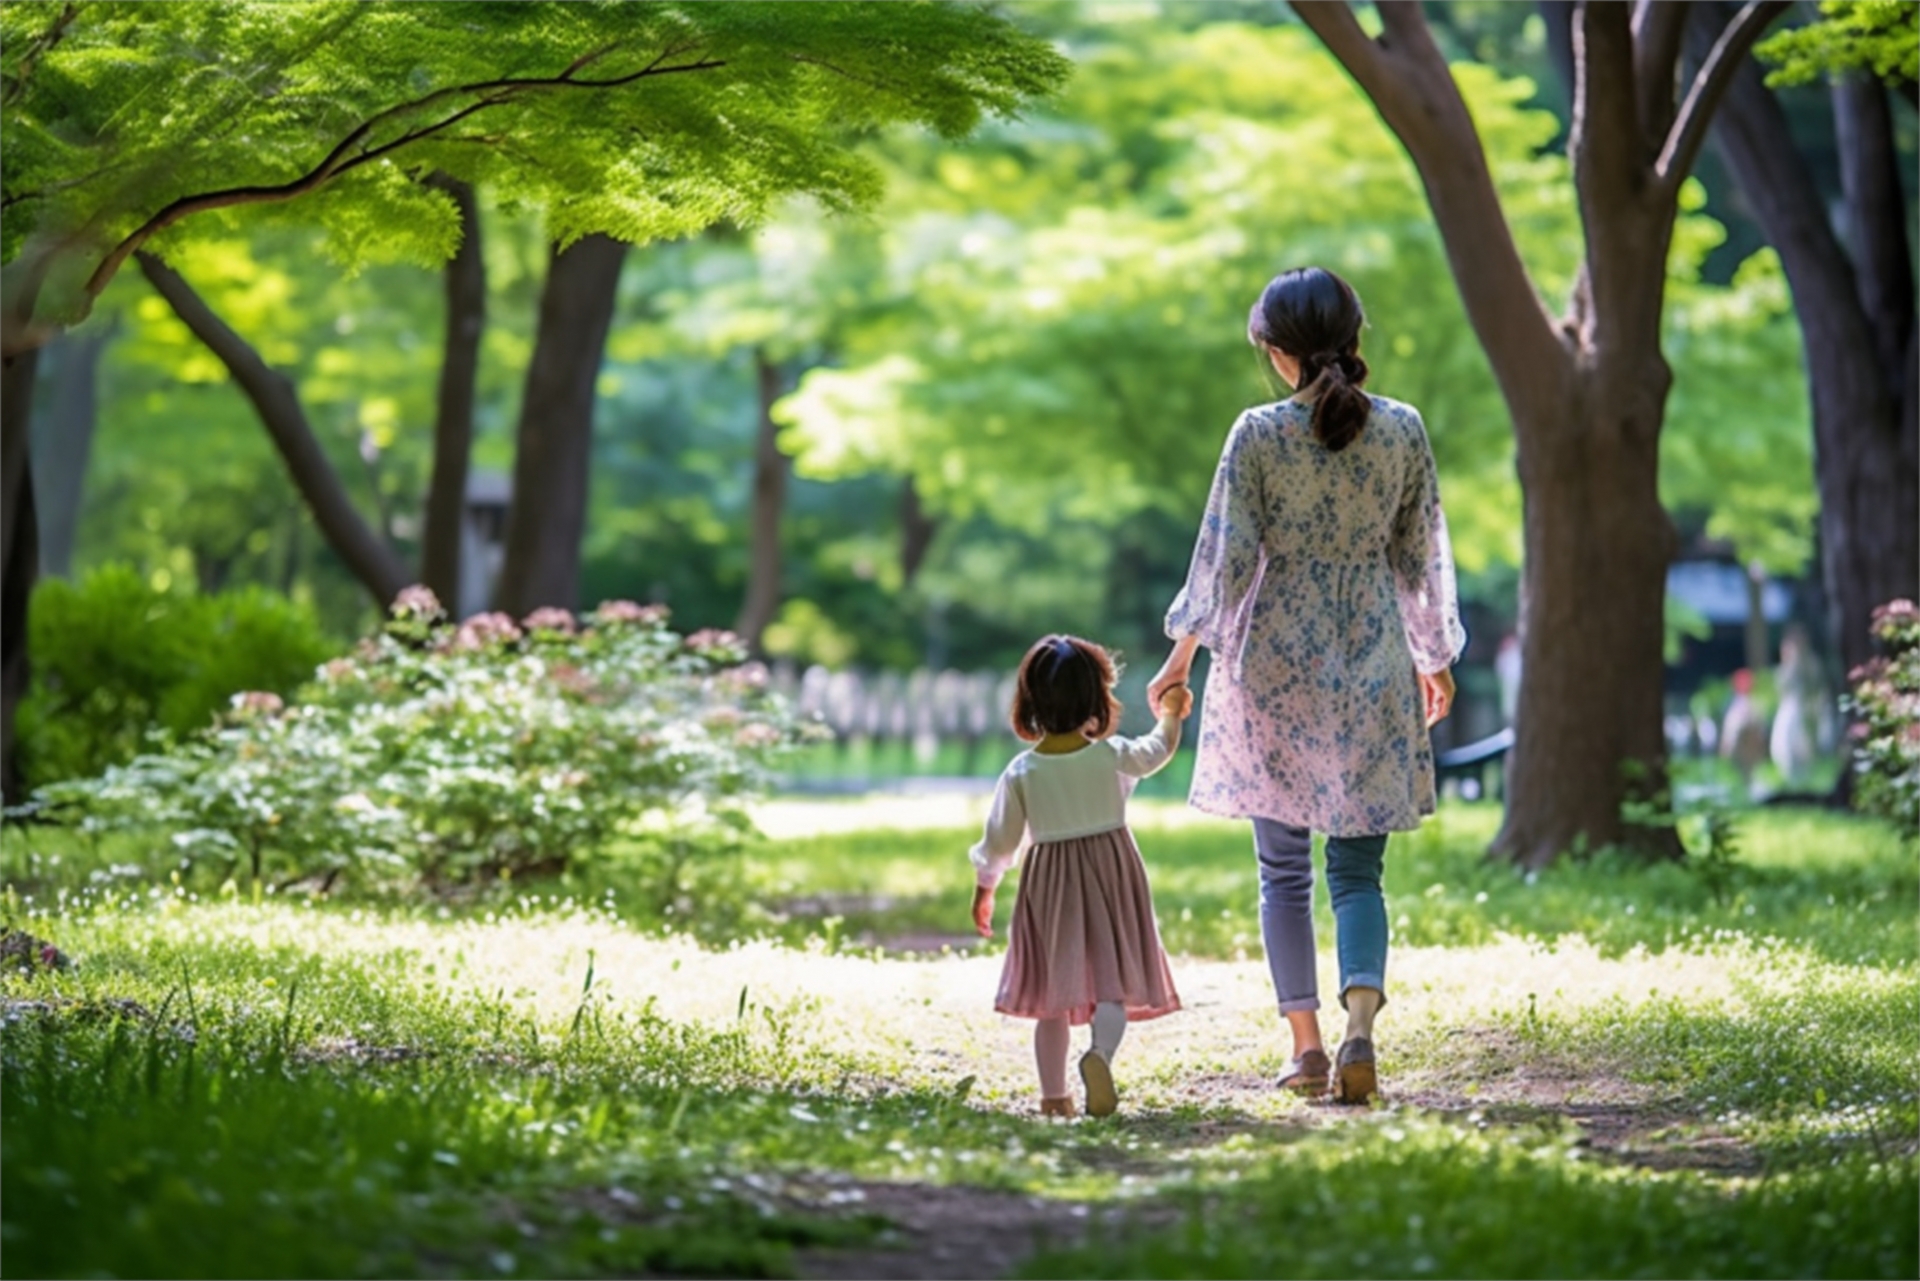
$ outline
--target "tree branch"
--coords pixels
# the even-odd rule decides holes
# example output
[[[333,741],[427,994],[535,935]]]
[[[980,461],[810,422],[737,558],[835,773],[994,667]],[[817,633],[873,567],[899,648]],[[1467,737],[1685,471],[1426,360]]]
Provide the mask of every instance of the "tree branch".
[[[1659,182],[1675,191],[1691,169],[1712,118],[1734,74],[1766,27],[1790,7],[1790,0],[1749,0],[1722,32],[1694,78],[1654,169]]]
[[[1349,73],[1402,144],[1418,170],[1465,309],[1510,406],[1520,414],[1543,389],[1542,369],[1565,370],[1568,358],[1520,256],[1502,208],[1475,124],[1415,0],[1383,0],[1378,6],[1385,30],[1380,41],[1368,39],[1343,0],[1294,0],[1293,9]]]
[[[1626,6],[1610,0],[1587,0],[1577,9],[1573,30],[1575,77],[1569,151],[1575,170],[1575,179],[1585,195],[1640,190],[1646,183],[1651,147],[1644,140],[1634,101],[1634,49]],[[1583,207],[1583,218],[1592,234],[1593,218]]]
[[[1678,66],[1683,46],[1687,17],[1687,5],[1674,0],[1636,0],[1632,26],[1633,45],[1633,73],[1640,123],[1650,148],[1663,138],[1672,122],[1675,107]]]
[[[728,64],[723,58],[662,66],[659,59],[630,74],[598,80],[580,80],[567,71],[556,77],[504,79],[444,89],[378,113],[349,132],[319,163],[297,178],[283,184],[243,186],[178,198],[150,217],[109,251],[87,280],[86,293],[96,298],[126,261],[155,234],[191,214],[242,205],[279,202],[301,196],[354,167],[423,138],[486,107],[511,102],[532,93],[557,89],[612,90],[648,78],[718,69]],[[468,105],[449,119],[409,132],[397,140],[354,156],[354,148],[362,146],[379,126],[456,97],[487,94],[483,102]]]
[[[136,255],[142,272],[190,330],[219,358],[256,410],[327,541],[384,609],[412,579],[395,551],[371,529],[351,501],[344,486],[314,434],[290,378],[269,366],[256,350],[227,325],[176,271],[144,250]]]

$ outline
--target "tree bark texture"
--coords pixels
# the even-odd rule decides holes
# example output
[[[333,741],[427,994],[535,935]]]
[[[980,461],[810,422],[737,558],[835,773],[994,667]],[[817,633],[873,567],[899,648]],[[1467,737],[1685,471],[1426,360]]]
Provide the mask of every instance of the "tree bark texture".
[[[1587,249],[1566,317],[1550,319],[1517,252],[1470,114],[1414,0],[1382,0],[1380,37],[1368,38],[1345,2],[1299,0],[1293,7],[1366,93],[1419,171],[1466,310],[1512,414],[1524,501],[1523,666],[1505,819],[1491,853],[1526,866],[1540,866],[1566,851],[1625,844],[1653,857],[1677,857],[1681,849],[1672,828],[1629,821],[1628,802],[1663,796],[1666,783],[1662,654],[1665,577],[1676,541],[1657,494],[1658,441],[1671,374],[1659,345],[1665,268],[1677,193],[1732,65],[1780,5],[1752,5],[1718,32],[1719,49],[1681,95],[1679,30],[1659,8],[1590,2],[1548,10],[1551,31],[1573,73],[1573,124],[1569,147]]]
[[[100,361],[113,336],[114,327],[98,326],[62,334],[41,350],[50,393],[34,417],[32,454],[41,551],[41,572],[56,578],[70,575],[85,481],[98,414],[98,374]]]
[[[541,300],[538,328],[518,426],[512,503],[507,522],[504,559],[496,595],[496,607],[518,617],[540,606],[578,608],[580,551],[586,516],[595,388],[614,308],[626,244],[606,236],[592,235],[553,253]]]
[[[143,252],[138,257],[141,270],[186,326],[217,356],[254,407],[328,543],[384,610],[412,578],[398,553],[376,533],[353,504],[344,485],[311,429],[291,377],[269,366],[256,350],[220,319],[183,278],[159,259]]]
[[[443,272],[446,300],[445,338],[434,428],[434,451],[423,535],[421,580],[450,612],[459,609],[462,540],[481,343],[485,327],[486,282],[477,205],[470,185],[438,174],[430,181],[448,194],[459,208],[461,244]]]
[[[754,351],[759,416],[753,472],[748,582],[742,608],[734,629],[752,651],[759,652],[762,634],[777,613],[782,593],[782,553],[781,526],[792,461],[781,449],[772,410],[784,387],[779,366],[768,358],[764,350]]]
[[[0,792],[8,804],[21,801],[23,777],[15,750],[15,712],[29,682],[28,607],[38,573],[39,548],[30,459],[30,424],[38,351],[30,348],[0,359]]]
[[[1873,656],[1868,622],[1875,605],[1920,591],[1920,428],[1916,419],[1916,335],[1911,257],[1884,88],[1850,80],[1833,89],[1845,201],[1845,244],[1833,225],[1806,158],[1792,145],[1786,114],[1750,58],[1734,78],[1713,141],[1782,261],[1800,324],[1813,421],[1815,474],[1820,500],[1818,538],[1824,591],[1830,606],[1831,644],[1844,673]],[[1708,6],[1696,6],[1689,29],[1690,49],[1698,53],[1712,21]]]

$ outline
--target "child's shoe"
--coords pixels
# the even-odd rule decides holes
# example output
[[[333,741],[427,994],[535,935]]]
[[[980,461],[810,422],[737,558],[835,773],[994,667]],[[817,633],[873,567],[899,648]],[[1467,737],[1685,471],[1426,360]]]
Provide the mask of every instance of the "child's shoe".
[[[1118,1099],[1109,1064],[1098,1052],[1090,1050],[1079,1060],[1079,1068],[1086,1091],[1086,1110],[1089,1115],[1099,1117],[1111,1115],[1117,1110]]]
[[[1040,1116],[1045,1117],[1054,1117],[1072,1119],[1078,1115],[1074,1101],[1071,1096],[1061,1096],[1057,1097],[1042,1097],[1040,1104]]]

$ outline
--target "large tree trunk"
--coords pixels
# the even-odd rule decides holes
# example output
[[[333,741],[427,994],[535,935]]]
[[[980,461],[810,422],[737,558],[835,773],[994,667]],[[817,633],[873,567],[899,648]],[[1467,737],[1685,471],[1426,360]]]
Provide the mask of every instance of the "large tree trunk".
[[[1859,260],[1858,269],[1841,245],[1806,160],[1792,144],[1785,114],[1750,58],[1736,76],[1714,130],[1714,142],[1782,261],[1799,319],[1812,406],[1822,577],[1831,612],[1832,644],[1844,672],[1872,656],[1868,619],[1877,603],[1920,591],[1920,437],[1915,414],[1915,334],[1910,258],[1897,184],[1897,163],[1882,89],[1857,83],[1836,86],[1835,103],[1851,246]],[[1688,33],[1696,54],[1703,48],[1712,24],[1702,6]]]
[[[434,451],[423,538],[421,580],[451,613],[460,610],[461,552],[481,342],[485,326],[486,280],[477,207],[472,187],[455,179],[436,174],[431,183],[447,192],[459,208],[462,234],[459,249],[445,267],[446,323],[434,432]]]
[[[580,548],[585,525],[595,388],[614,309],[620,272],[627,245],[605,235],[590,235],[553,254],[542,295],[537,336],[527,375],[518,429],[512,504],[507,523],[504,559],[496,594],[497,607],[518,617],[540,606],[578,607]]]
[[[52,392],[40,412],[34,414],[32,455],[41,550],[41,573],[63,578],[70,574],[87,466],[97,421],[97,379],[100,360],[118,325],[105,325],[60,335],[42,350]]]
[[[782,391],[781,369],[760,350],[754,352],[759,413],[753,476],[749,575],[743,605],[734,629],[752,650],[759,652],[762,634],[777,612],[782,592],[782,550],[780,529],[792,460],[779,447],[778,429],[771,412]]]
[[[21,800],[23,776],[15,750],[15,712],[28,684],[28,606],[38,572],[39,549],[30,460],[30,425],[38,351],[31,348],[0,358],[0,793],[8,804]]]
[[[142,272],[188,328],[218,357],[255,408],[328,543],[384,610],[413,579],[398,554],[371,528],[351,500],[343,484],[310,427],[291,378],[269,366],[257,351],[221,320],[181,276],[157,258],[143,252],[137,255]]]
[[[1655,857],[1674,857],[1680,849],[1670,829],[1623,821],[1623,804],[1658,798],[1666,783],[1663,719],[1663,623],[1666,576],[1675,545],[1672,526],[1656,494],[1660,399],[1642,396],[1640,405],[1622,404],[1613,381],[1588,373],[1571,388],[1560,413],[1544,421],[1516,421],[1523,442],[1524,543],[1523,592],[1528,605],[1521,636],[1523,671],[1507,777],[1509,801],[1492,853],[1526,867],[1541,867],[1559,855],[1616,843]]]

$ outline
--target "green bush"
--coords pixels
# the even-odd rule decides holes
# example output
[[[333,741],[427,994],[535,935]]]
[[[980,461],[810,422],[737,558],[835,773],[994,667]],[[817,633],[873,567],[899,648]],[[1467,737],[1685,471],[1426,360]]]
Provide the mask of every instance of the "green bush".
[[[802,736],[758,664],[744,664],[737,637],[710,630],[683,637],[667,629],[665,609],[610,601],[582,626],[565,610],[541,609],[520,623],[491,613],[452,626],[426,588],[403,592],[384,631],[324,666],[291,707],[271,692],[244,692],[217,725],[165,752],[144,755],[99,777],[40,789],[42,812],[92,831],[159,828],[189,860],[208,856],[292,880],[354,869],[387,880],[438,887],[561,871],[618,843],[641,856],[641,877],[668,900],[691,854],[739,848],[740,800],[763,785],[766,760]]]
[[[1907,600],[1895,600],[1873,611],[1872,631],[1885,653],[1849,674],[1853,689],[1847,709],[1859,718],[1851,731],[1854,738],[1854,765],[1859,777],[1854,799],[1860,810],[1892,819],[1904,832],[1920,832],[1920,607]]]
[[[238,691],[253,690],[285,694],[307,679],[336,648],[325,639],[310,609],[260,588],[247,588],[211,595],[155,589],[130,566],[109,564],[72,583],[56,580],[41,584],[32,598],[29,621],[33,684],[19,709],[17,730],[26,780],[33,785],[94,775],[134,757],[154,729],[177,737],[207,727]]]

